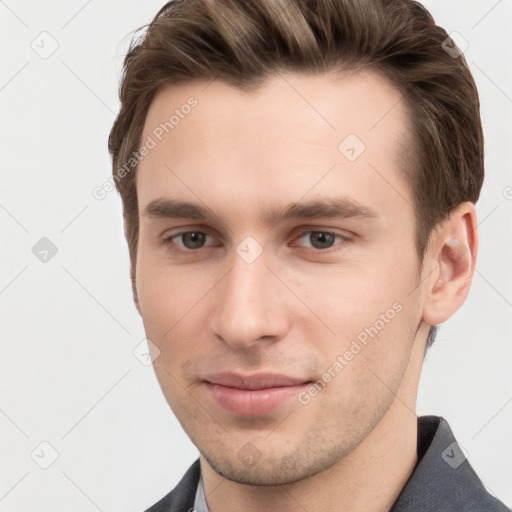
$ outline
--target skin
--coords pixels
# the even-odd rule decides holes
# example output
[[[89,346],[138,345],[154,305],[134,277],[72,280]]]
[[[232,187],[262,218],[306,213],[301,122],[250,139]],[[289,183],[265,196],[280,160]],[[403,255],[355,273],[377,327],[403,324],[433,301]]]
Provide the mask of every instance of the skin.
[[[390,508],[417,464],[416,394],[429,327],[447,320],[467,297],[477,250],[476,218],[473,204],[464,202],[434,231],[425,259],[420,263],[414,244],[415,226],[412,194],[400,169],[400,146],[406,139],[410,122],[399,92],[377,73],[336,75],[277,74],[255,92],[243,92],[223,82],[196,82],[164,87],[156,95],[147,114],[142,141],[193,95],[199,104],[141,161],[137,175],[140,228],[136,267],[136,301],[148,337],[155,345],[154,369],[168,403],[199,452],[209,511],[318,510],[384,511]],[[317,382],[358,335],[396,304],[402,308],[306,405],[293,397],[271,413],[257,418],[233,414],[218,406],[201,380],[209,373],[233,371],[245,374],[272,372]],[[342,197],[372,210],[373,216],[266,219],[269,210],[281,211],[291,204]],[[187,201],[208,208],[212,215],[208,220],[147,214],[149,205],[160,199]],[[367,148],[351,163],[337,148],[348,134],[356,134]],[[235,250],[248,235],[254,238],[263,252],[250,264]],[[179,233],[192,231],[207,234],[194,249]],[[321,232],[329,247],[320,246],[310,234]]]

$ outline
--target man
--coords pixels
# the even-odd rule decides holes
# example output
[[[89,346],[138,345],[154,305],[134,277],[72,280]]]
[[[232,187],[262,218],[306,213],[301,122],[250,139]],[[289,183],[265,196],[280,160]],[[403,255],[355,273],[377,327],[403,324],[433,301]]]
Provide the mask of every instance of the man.
[[[131,263],[134,300],[142,317],[157,376],[167,401],[201,455],[175,489],[148,511],[348,510],[353,511],[501,511],[507,508],[487,493],[442,417],[416,417],[417,391],[425,350],[434,342],[435,327],[454,315],[469,293],[478,246],[475,206],[483,182],[483,141],[476,87],[462,56],[446,33],[418,3],[407,1],[343,0],[289,1],[181,0],[167,4],[127,55],[121,90],[121,109],[109,139],[115,181],[122,198]]]

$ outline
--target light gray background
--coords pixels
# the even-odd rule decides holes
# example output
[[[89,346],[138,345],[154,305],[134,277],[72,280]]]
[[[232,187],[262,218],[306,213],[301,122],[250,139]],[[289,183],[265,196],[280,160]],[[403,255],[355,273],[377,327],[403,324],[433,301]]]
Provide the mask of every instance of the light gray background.
[[[1,390],[0,411],[1,444],[0,511],[46,512],[77,511],[142,511],[174,487],[197,453],[166,404],[151,367],[144,366],[132,353],[145,337],[142,324],[131,298],[127,249],[123,238],[121,204],[115,191],[100,202],[92,197],[92,189],[111,175],[106,139],[118,108],[117,87],[129,32],[150,21],[164,1],[28,1],[0,0],[1,34],[1,186],[0,217],[2,236],[0,291],[2,338],[0,365]],[[470,44],[465,53],[480,89],[486,142],[486,181],[478,207],[481,247],[470,297],[462,310],[443,326],[425,364],[419,396],[419,414],[438,414],[447,418],[477,472],[491,492],[512,506],[512,394],[511,377],[512,239],[511,113],[512,109],[511,35],[512,1],[437,1],[425,2],[440,25],[461,35]],[[57,246],[58,253],[44,264],[32,252],[33,245],[46,236]],[[40,443],[48,442],[60,455],[47,470],[39,466],[51,463],[52,449]],[[53,39],[59,46],[46,60],[37,53],[50,51]]]

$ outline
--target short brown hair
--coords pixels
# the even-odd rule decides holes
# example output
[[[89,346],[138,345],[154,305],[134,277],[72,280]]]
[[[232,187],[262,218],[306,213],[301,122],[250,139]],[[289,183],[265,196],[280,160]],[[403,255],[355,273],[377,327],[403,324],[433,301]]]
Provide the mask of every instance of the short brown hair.
[[[200,80],[219,79],[242,89],[255,89],[279,71],[319,73],[338,70],[376,70],[389,79],[404,96],[411,117],[413,150],[407,153],[408,168],[405,172],[415,200],[417,252],[422,261],[432,229],[455,207],[465,201],[477,202],[483,180],[483,140],[477,89],[464,57],[453,45],[444,29],[436,25],[430,13],[417,2],[409,0],[177,0],[166,5],[149,25],[143,37],[133,40],[125,60],[120,90],[121,107],[109,137],[115,183],[123,202],[125,228],[134,279],[139,226],[135,168],[120,179],[117,172],[139,148],[145,117],[156,91],[164,85]]]

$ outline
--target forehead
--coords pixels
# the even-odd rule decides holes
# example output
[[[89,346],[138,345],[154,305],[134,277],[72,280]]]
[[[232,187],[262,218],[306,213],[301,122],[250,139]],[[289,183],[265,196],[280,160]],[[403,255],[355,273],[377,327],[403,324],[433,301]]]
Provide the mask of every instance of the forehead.
[[[291,73],[274,75],[255,90],[243,90],[221,81],[198,81],[175,85],[164,86],[158,90],[148,110],[143,133],[148,136],[163,122],[169,121],[174,112],[180,117],[172,120],[172,136],[165,137],[170,144],[179,132],[178,124],[194,130],[197,137],[218,136],[224,128],[232,132],[242,128],[243,132],[271,138],[286,132],[294,132],[302,128],[305,138],[317,136],[322,139],[329,134],[338,137],[350,130],[364,140],[370,141],[372,132],[380,127],[387,131],[391,125],[406,123],[405,106],[400,91],[378,72],[369,70],[362,72],[333,72],[322,74],[301,74]],[[187,108],[192,98],[198,103],[195,107]],[[162,135],[171,135],[171,131]]]
[[[401,144],[405,143],[408,121],[401,93],[378,73],[368,71],[360,73],[309,75],[292,73],[275,75],[254,91],[244,91],[220,81],[196,82],[166,86],[159,90],[149,108],[143,130],[142,143],[151,139],[155,145],[140,163],[137,175],[139,209],[165,192],[187,196],[190,200],[209,197],[212,203],[225,201],[226,196],[245,197],[246,203],[256,205],[263,194],[268,202],[300,199],[304,194],[332,190],[352,197],[364,195],[375,196],[370,189],[380,186],[404,186],[400,170]],[[396,192],[388,191],[384,198],[373,197],[377,202],[387,200]]]

